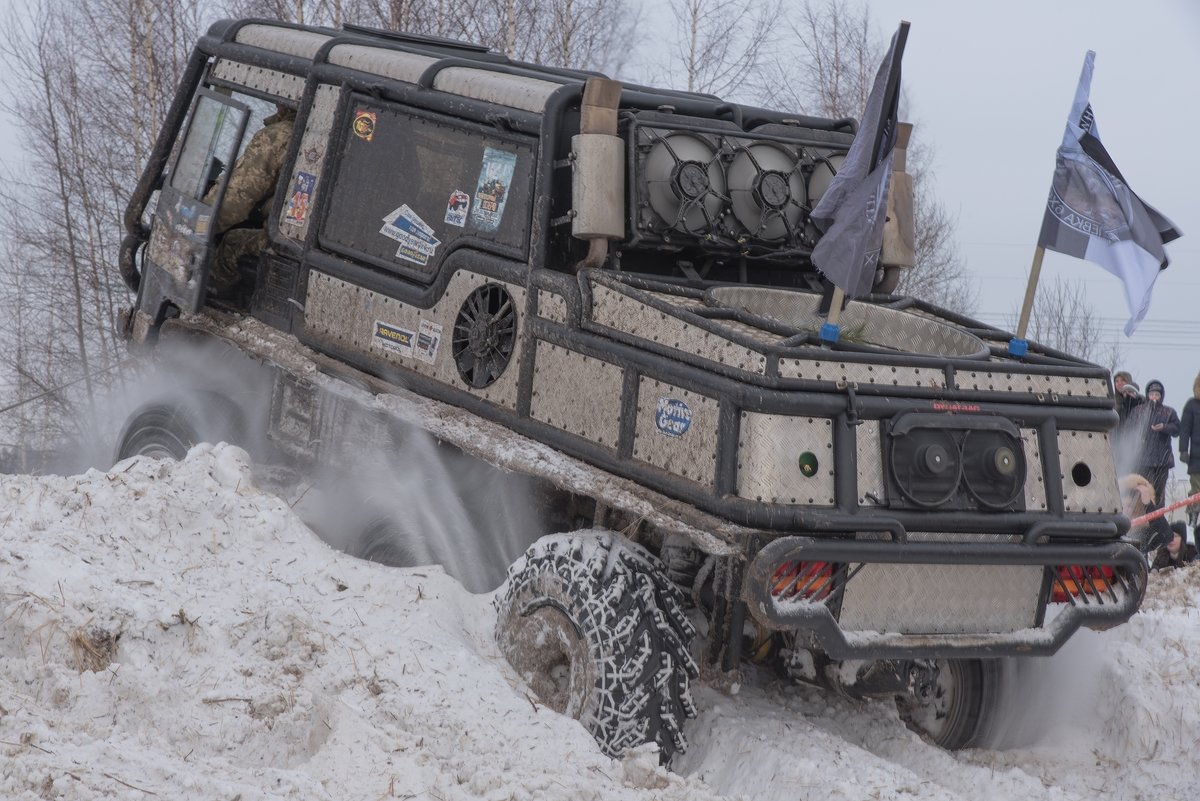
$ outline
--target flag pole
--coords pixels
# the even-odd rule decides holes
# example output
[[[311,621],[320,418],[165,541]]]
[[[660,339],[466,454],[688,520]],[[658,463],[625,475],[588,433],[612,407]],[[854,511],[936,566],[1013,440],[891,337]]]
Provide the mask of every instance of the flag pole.
[[[845,296],[844,289],[835,286],[826,320],[822,325],[819,333],[820,339],[824,342],[832,344],[838,342],[840,333],[839,319]]]
[[[1028,342],[1025,338],[1038,283],[1045,250],[1044,246],[1040,245],[1036,247],[1023,305],[1018,324],[1016,335],[1009,343],[1008,354],[1021,359],[1027,354]]]

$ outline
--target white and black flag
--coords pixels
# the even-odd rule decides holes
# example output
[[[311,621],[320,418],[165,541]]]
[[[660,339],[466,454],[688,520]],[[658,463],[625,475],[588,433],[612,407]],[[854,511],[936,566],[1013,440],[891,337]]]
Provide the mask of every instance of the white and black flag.
[[[1130,188],[1101,143],[1089,96],[1095,53],[1088,50],[1062,143],[1057,152],[1055,172],[1038,242],[1041,247],[1096,263],[1122,280],[1131,317],[1124,330],[1130,336],[1148,312],[1153,286],[1159,272],[1169,265],[1164,245],[1182,235],[1169,220],[1137,196]]]
[[[812,253],[813,264],[835,285],[851,297],[860,297],[869,293],[872,288],[882,245],[895,142],[897,134],[901,60],[909,24],[903,21],[893,37],[886,55],[878,70],[864,113],[861,127],[848,152],[845,161],[811,213],[811,219],[824,233]]]

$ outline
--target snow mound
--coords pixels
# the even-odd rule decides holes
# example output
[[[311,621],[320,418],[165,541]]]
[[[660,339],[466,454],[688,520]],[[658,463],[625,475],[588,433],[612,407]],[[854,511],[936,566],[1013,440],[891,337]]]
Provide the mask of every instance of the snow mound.
[[[234,447],[201,445],[182,463],[134,459],[77,477],[3,477],[0,488],[0,798],[114,798],[369,799],[398,797],[461,799],[713,798],[703,784],[660,770],[653,750],[638,751],[621,763],[605,758],[579,724],[550,712],[526,696],[494,646],[490,597],[470,595],[437,568],[398,570],[356,560],[329,548],[304,527],[284,502],[255,488],[245,453]]]
[[[287,503],[255,486],[245,453],[236,447],[203,445],[179,463],[136,459],[74,477],[0,476],[0,799],[390,799],[714,799],[719,798],[931,801],[1090,800],[1102,796],[1131,801],[1194,798],[1200,792],[1195,745],[1200,732],[1200,565],[1152,575],[1144,608],[1127,624],[1106,632],[1082,632],[1054,659],[1038,660],[1037,691],[1028,695],[1053,718],[1042,740],[1011,751],[942,752],[905,729],[891,702],[859,703],[749,672],[734,696],[698,684],[699,716],[685,728],[691,748],[666,772],[649,746],[618,761],[604,757],[580,724],[541,707],[504,661],[493,641],[492,595],[472,595],[438,568],[395,569],[360,561],[329,548],[301,523]]]

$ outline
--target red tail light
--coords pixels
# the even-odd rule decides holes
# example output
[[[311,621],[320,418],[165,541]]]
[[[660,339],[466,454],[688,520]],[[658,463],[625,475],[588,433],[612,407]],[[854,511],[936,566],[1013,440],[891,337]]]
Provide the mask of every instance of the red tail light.
[[[824,600],[832,593],[834,567],[832,563],[817,561],[810,562],[806,561],[797,562],[787,561],[777,569],[771,579],[771,595],[782,600],[790,600],[798,597],[811,600]]]
[[[1070,596],[1078,596],[1082,594],[1094,595],[1108,590],[1114,579],[1115,572],[1112,566],[1093,566],[1072,565],[1056,567],[1056,580],[1052,584],[1051,603],[1067,603]]]

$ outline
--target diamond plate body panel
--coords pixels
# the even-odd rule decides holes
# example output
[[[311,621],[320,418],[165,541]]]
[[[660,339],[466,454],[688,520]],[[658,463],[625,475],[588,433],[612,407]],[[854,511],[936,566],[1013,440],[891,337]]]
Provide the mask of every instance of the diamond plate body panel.
[[[722,336],[686,322],[612,289],[593,283],[591,316],[596,323],[621,332],[707,359],[720,364],[759,374],[766,374],[766,359],[763,354],[737,344]]]
[[[216,62],[211,73],[212,77],[262,92],[287,98],[299,102],[304,88],[304,81],[301,77],[225,59],[221,59]]]
[[[443,68],[435,77],[433,87],[438,90],[495,104],[537,113],[542,113],[551,95],[560,88],[561,84],[526,76],[514,75],[469,67],[452,67]]]
[[[516,348],[507,366],[495,382],[484,389],[471,389],[459,375],[451,350],[451,339],[454,322],[464,299],[476,288],[489,283],[501,285],[511,294],[518,310],[524,308],[525,290],[519,286],[498,281],[479,274],[460,270],[453,274],[441,299],[430,309],[422,309],[316,271],[311,271],[305,305],[305,330],[314,339],[356,353],[364,354],[377,363],[399,365],[454,387],[466,389],[479,398],[509,409],[516,409],[517,385],[522,349]],[[414,341],[420,332],[422,323],[440,327],[440,340],[433,350],[431,363],[420,357],[418,348],[412,346],[405,352],[389,346],[375,334],[377,322],[409,332]],[[524,324],[523,315],[518,312],[516,338],[520,342]]]
[[[671,305],[690,310],[707,308],[708,306],[703,298],[673,294],[665,292],[658,292],[647,290],[640,290],[643,294],[649,297]]]
[[[276,25],[250,24],[242,27],[236,32],[235,41],[264,49],[287,54],[311,60],[325,43],[329,41],[330,35],[316,32],[287,28]]]
[[[1121,511],[1120,494],[1117,482],[1116,470],[1108,433],[1060,430],[1058,434],[1059,464],[1061,469],[1064,497],[1064,510],[1068,512],[1115,514]],[[1076,480],[1078,465],[1086,465],[1087,483],[1081,486]]]
[[[539,339],[536,345],[530,417],[614,450],[618,443],[624,371],[620,366],[571,351]]]
[[[639,383],[633,456],[637,459],[693,481],[710,489],[714,487],[717,449],[717,431],[720,403],[715,399],[651,379],[642,377]],[[682,434],[672,435],[664,432],[658,425],[659,405],[662,399],[671,399],[683,403],[690,414],[688,427]]]
[[[330,63],[406,82],[415,84],[426,69],[437,60],[433,57],[410,53],[352,44],[339,44],[332,48],[329,54]]]
[[[940,389],[945,385],[945,374],[941,369],[870,364],[851,362],[824,361],[808,359],[780,358],[779,363],[779,376],[783,378],[839,382],[852,382],[862,385],[875,385]]]
[[[940,634],[960,634],[1010,632],[1035,626],[1044,570],[1039,566],[1005,565],[960,565],[868,563],[847,583],[838,622],[844,630]],[[852,571],[859,565],[850,565]]]
[[[315,177],[308,203],[308,209],[315,208],[322,188],[322,173],[325,162],[325,150],[330,134],[339,97],[339,87],[325,84],[318,86],[301,139],[299,151],[288,186],[294,186],[301,171]],[[301,222],[288,218],[288,204],[284,203],[278,220],[280,234],[301,243],[308,234],[312,214],[305,214]]]
[[[883,444],[881,438],[881,425],[879,421],[867,420],[861,422],[856,428],[857,472],[857,484],[858,504],[868,506],[885,505],[887,501],[887,492],[883,468]]]
[[[771,332],[753,325],[736,320],[728,319],[712,319],[712,323],[719,328],[731,331],[746,337],[768,345],[774,345],[784,340],[786,337]]]
[[[857,340],[919,354],[947,356],[972,356],[987,353],[986,345],[979,338],[968,332],[927,317],[889,308],[851,301],[842,314],[839,323],[843,332]],[[757,287],[720,287],[709,290],[709,297],[721,304],[774,319],[802,330],[817,331],[825,321],[817,312],[820,302],[818,295],[787,290]]]
[[[832,420],[828,418],[742,413],[738,450],[737,494],[741,497],[771,503],[829,506],[834,504],[834,469]],[[812,452],[818,460],[817,472],[811,477],[804,476],[799,467],[799,456],[805,452]]]
[[[955,373],[956,387],[963,390],[979,390],[1064,396],[1093,397],[1111,397],[1108,380],[1099,378],[1089,378],[992,371],[960,371]]]
[[[1042,461],[1039,439],[1037,429],[1024,428],[1020,430],[1023,446],[1027,472],[1025,487],[1025,508],[1029,511],[1047,511],[1047,497],[1044,476],[1044,465]]]
[[[537,310],[538,316],[552,322],[563,324],[567,323],[567,303],[564,297],[555,293],[539,289],[537,296]]]

